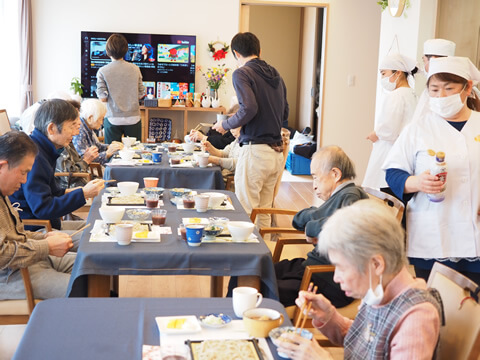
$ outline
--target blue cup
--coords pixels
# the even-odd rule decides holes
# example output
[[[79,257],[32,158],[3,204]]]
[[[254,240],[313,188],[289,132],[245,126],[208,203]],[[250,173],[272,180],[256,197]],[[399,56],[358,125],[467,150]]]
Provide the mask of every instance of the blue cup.
[[[155,163],[160,163],[162,160],[162,153],[160,152],[152,152],[152,161]]]
[[[186,225],[186,230],[187,242],[189,246],[193,246],[195,247],[200,246],[203,234],[204,229],[204,225],[194,224],[192,225]]]

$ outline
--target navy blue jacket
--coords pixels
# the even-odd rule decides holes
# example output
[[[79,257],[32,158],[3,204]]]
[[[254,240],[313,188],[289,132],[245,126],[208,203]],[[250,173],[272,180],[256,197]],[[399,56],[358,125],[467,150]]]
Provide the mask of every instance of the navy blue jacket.
[[[54,177],[56,161],[59,156],[58,152],[54,145],[46,136],[35,128],[31,135],[32,140],[37,144],[39,151],[31,171],[27,177],[27,182],[21,186],[21,188],[9,197],[12,203],[16,202],[20,203],[20,208],[23,210],[19,212],[21,219],[47,219],[51,221],[52,227],[57,229],[61,229],[61,222],[60,218],[82,207],[86,202],[82,189],[77,189],[65,195],[65,189],[57,187]]]
[[[288,118],[289,108],[286,96],[286,88],[283,80],[276,69],[266,63],[265,61],[256,58],[249,61],[239,69],[235,70],[232,76],[233,83],[239,103],[240,108],[236,114],[223,122],[223,126],[225,130],[229,130],[242,126],[239,142],[242,143],[251,141],[256,143],[273,144],[281,141],[281,129],[283,124],[288,122]]]

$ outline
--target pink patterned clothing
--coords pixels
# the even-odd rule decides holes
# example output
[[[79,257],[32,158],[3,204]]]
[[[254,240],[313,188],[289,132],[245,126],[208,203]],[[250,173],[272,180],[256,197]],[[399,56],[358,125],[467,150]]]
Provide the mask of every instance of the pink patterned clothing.
[[[400,359],[432,359],[438,342],[440,325],[441,320],[438,307],[430,302],[421,302],[412,306],[400,316],[389,338],[388,350],[384,356],[379,356],[374,354],[370,354],[366,357],[362,355],[362,358],[375,359],[379,358]],[[382,309],[387,307],[407,291],[414,289],[426,289],[426,284],[424,280],[420,279],[413,279],[406,268],[403,268],[391,281],[386,287],[384,298],[381,305],[372,307],[373,312],[378,309],[380,313]],[[343,344],[348,332],[360,328],[364,325],[344,317],[335,311],[334,315],[326,324],[318,329],[333,342],[337,344]],[[345,343],[346,348],[345,353],[347,356],[349,344]],[[361,312],[369,309],[364,308],[359,311]],[[359,341],[363,341],[358,335]],[[363,303],[362,306],[368,306]],[[356,356],[352,356],[348,358],[353,358]]]

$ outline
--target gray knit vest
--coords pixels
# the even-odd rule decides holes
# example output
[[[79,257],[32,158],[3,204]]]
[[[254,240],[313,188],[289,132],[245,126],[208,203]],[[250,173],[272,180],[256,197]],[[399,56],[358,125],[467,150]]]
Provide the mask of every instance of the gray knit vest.
[[[388,304],[379,308],[363,305],[357,315],[344,340],[344,359],[359,359],[363,360],[372,359],[389,359],[389,349],[393,331],[397,323],[404,313],[413,306],[426,302],[429,302],[437,308],[440,316],[441,322],[443,322],[443,307],[440,295],[437,290],[433,289],[424,290],[422,289],[410,288]],[[433,359],[436,359],[438,355],[438,341]]]

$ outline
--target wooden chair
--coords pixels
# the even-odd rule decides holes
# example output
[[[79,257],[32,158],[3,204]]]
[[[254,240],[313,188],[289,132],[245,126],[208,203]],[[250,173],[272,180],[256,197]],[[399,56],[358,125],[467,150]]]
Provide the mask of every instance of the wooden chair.
[[[295,210],[288,209],[266,208],[254,208],[251,213],[250,218],[253,223],[255,223],[256,218],[258,214],[281,215],[294,215],[299,211]],[[297,230],[292,227],[277,227],[273,226],[271,227],[260,228],[259,232],[262,237],[267,234],[286,234],[284,233],[293,234],[304,234],[304,232]]]
[[[0,325],[15,324],[26,324],[35,306],[40,300],[34,298],[33,290],[31,282],[28,267],[20,269],[24,285],[26,295],[26,299],[14,300],[0,300]],[[21,221],[26,225],[33,225],[44,226],[47,232],[52,231],[52,228],[49,220],[42,220],[30,219]]]
[[[440,330],[440,359],[472,360],[480,358],[480,306],[471,296],[471,292],[477,295],[480,289],[478,285],[466,277],[454,270],[438,262],[435,262],[428,280],[428,286],[437,289],[441,296],[443,304],[445,320],[445,325]]]
[[[391,195],[381,191],[372,188],[366,187],[362,187],[363,189],[368,195],[370,199],[373,199],[383,203],[389,207],[397,219],[401,222],[403,217],[404,209],[405,208],[403,203],[395,197]]]

